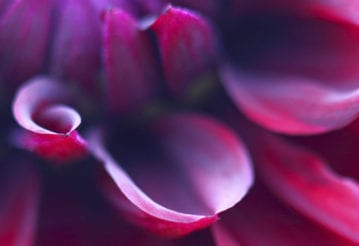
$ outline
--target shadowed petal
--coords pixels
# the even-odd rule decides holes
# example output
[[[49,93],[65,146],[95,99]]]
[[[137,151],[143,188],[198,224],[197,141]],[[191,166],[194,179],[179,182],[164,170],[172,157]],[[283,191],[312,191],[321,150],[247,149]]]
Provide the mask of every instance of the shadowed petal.
[[[100,13],[95,13],[95,7],[87,0],[68,0],[63,2],[57,29],[55,33],[54,42],[52,49],[52,54],[50,66],[51,72],[58,77],[68,80],[77,85],[86,92],[91,95],[98,95],[98,85],[96,84],[99,76],[101,36],[100,27]]]
[[[13,105],[13,114],[17,122],[24,130],[19,131],[14,135],[12,140],[20,147],[30,150],[44,157],[61,161],[69,160],[81,157],[86,153],[86,144],[75,129],[81,124],[81,117],[74,109],[63,104],[68,102],[70,96],[63,85],[51,79],[44,77],[38,77],[29,81],[18,90]]]
[[[9,246],[15,245],[28,246],[34,245],[36,229],[40,190],[39,177],[37,171],[33,166],[24,164],[12,163],[13,166],[7,170],[3,167],[1,168],[0,191],[0,245]]]
[[[157,84],[156,68],[153,51],[149,38],[145,32],[140,29],[136,20],[126,13],[120,10],[108,10],[105,15],[105,28],[104,32],[105,52],[105,66],[107,79],[108,79],[106,91],[110,110],[115,113],[128,111],[142,106],[152,98],[155,93],[155,87]]]
[[[103,163],[106,174],[102,178],[104,192],[120,211],[133,222],[164,236],[180,236],[207,226],[213,223],[217,218],[217,214],[231,207],[243,198],[248,190],[253,180],[250,162],[244,147],[231,130],[211,119],[196,115],[177,115],[175,116],[168,116],[154,122],[148,129],[151,133],[155,140],[149,146],[152,157],[145,153],[140,152],[143,160],[138,166],[138,160],[133,162],[128,168],[130,175],[120,166],[113,159],[104,147],[99,137],[94,134],[90,141],[91,151]],[[152,149],[155,144],[158,149]]]
[[[160,15],[150,27],[154,31],[158,41],[163,64],[164,72],[170,90],[177,96],[183,96],[193,84],[195,79],[196,80],[210,72],[210,68],[214,65],[217,49],[217,40],[213,28],[204,18],[197,14],[188,10],[174,7],[168,6],[164,13]]]
[[[243,201],[234,208],[224,214],[221,220],[213,226],[212,230],[218,246],[234,246],[238,245],[255,246],[261,246],[296,245],[300,246],[305,245],[328,246],[343,245],[348,246],[353,244],[343,238],[338,237],[334,234],[300,216],[293,211],[285,207],[281,204],[261,186],[257,185],[244,199]]]

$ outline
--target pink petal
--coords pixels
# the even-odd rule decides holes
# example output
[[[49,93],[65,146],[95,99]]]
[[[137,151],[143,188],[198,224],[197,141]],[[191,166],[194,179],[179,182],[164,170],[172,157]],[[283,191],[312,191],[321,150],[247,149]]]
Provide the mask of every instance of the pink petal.
[[[245,245],[249,246],[272,245],[296,245],[300,246],[305,245],[323,245],[327,246],[344,245],[348,246],[353,244],[341,238],[295,213],[295,212],[285,207],[281,204],[261,186],[257,184],[257,187],[250,192],[239,205],[227,212],[220,221],[213,226],[213,233],[218,246],[226,246]]]
[[[217,214],[231,207],[243,198],[251,185],[253,178],[250,163],[245,148],[230,129],[215,121],[201,116],[185,114],[165,117],[157,121],[148,129],[151,136],[155,136],[154,142],[149,145],[151,149],[155,146],[155,150],[150,150],[150,158],[147,153],[142,153],[143,161],[134,160],[128,168],[131,176],[112,158],[103,145],[98,135],[94,134],[89,141],[92,152],[103,163],[106,174],[102,178],[104,191],[109,199],[129,220],[163,236],[180,236],[205,227],[217,220]]]
[[[303,148],[291,144],[285,141],[268,134],[263,133],[263,135],[251,135],[252,149],[253,157],[257,164],[259,171],[265,182],[277,195],[296,209],[315,221],[354,242],[359,244],[359,187],[356,181],[347,177],[340,176],[333,172],[324,161],[314,154]]]
[[[62,161],[75,159],[83,156],[86,152],[87,147],[85,142],[80,136],[75,129],[81,124],[81,117],[75,110],[63,104],[69,101],[70,96],[63,85],[49,78],[43,77],[37,77],[29,81],[18,90],[13,105],[13,114],[18,124],[24,129],[14,135],[12,140],[20,147],[30,150],[46,158]]]
[[[154,96],[155,92],[154,88],[157,84],[156,63],[154,59],[154,53],[148,36],[144,31],[140,30],[139,26],[135,19],[121,10],[108,10],[105,16],[105,29],[104,33],[105,45],[105,65],[108,82],[106,90],[109,106],[112,111],[117,113],[132,110],[142,106]]]
[[[45,52],[48,48],[46,42],[48,41],[50,10],[50,0],[19,0],[17,1],[13,1],[12,5],[8,8],[0,20],[0,72],[1,80],[7,82],[18,83],[28,78],[40,70],[45,57]]]
[[[15,245],[27,246],[34,245],[35,234],[40,194],[40,186],[38,173],[33,166],[27,165],[20,165],[15,167],[11,167],[11,171],[3,169],[7,168],[2,167],[0,186],[0,245],[8,246]],[[16,163],[12,163],[12,165],[16,165]]]
[[[170,90],[177,96],[183,96],[193,84],[194,80],[206,75],[215,61],[217,49],[216,37],[212,26],[204,18],[197,14],[188,10],[174,7],[168,6],[164,13],[158,17],[151,27],[157,37],[158,41],[164,69],[164,73]]]
[[[77,85],[84,91],[91,95],[97,95],[99,90],[97,83],[99,75],[101,42],[100,19],[100,13],[95,12],[95,7],[87,0],[69,0],[64,2],[59,13],[60,17],[58,22],[58,26],[55,32],[50,65],[51,72],[58,77],[68,80]]]

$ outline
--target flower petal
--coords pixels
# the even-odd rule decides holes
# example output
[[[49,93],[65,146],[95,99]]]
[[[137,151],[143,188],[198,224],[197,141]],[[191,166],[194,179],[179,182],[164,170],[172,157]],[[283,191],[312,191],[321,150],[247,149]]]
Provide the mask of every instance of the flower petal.
[[[107,96],[110,109],[116,113],[128,111],[142,106],[152,98],[155,93],[155,88],[157,80],[157,74],[154,57],[154,54],[149,37],[144,31],[140,30],[138,23],[128,14],[120,10],[113,9],[106,12],[105,17],[105,29],[104,33],[105,51],[105,65],[108,82],[107,87]]]
[[[260,135],[251,134],[251,148],[255,162],[257,163],[258,169],[265,182],[277,195],[299,211],[306,215],[310,218],[348,239],[359,244],[359,187],[357,182],[347,177],[342,177],[334,173],[322,159],[305,149],[294,145],[268,134],[264,133]]]
[[[194,80],[206,75],[214,64],[217,51],[217,40],[213,29],[209,22],[199,15],[189,10],[168,6],[164,13],[160,15],[150,27],[154,31],[158,41],[164,69],[164,73],[170,90],[177,96],[183,96],[193,84]]]
[[[80,136],[75,129],[81,124],[81,116],[72,108],[63,104],[69,101],[69,94],[63,85],[49,78],[43,77],[37,77],[29,81],[18,90],[13,105],[13,114],[17,122],[24,130],[16,133],[12,139],[18,146],[34,152],[44,157],[61,161],[76,159],[83,156],[86,152],[87,147],[85,142]]]
[[[285,207],[281,204],[266,190],[262,186],[257,184],[238,206],[225,213],[220,221],[213,226],[212,230],[218,246],[252,245],[256,246],[263,245],[321,245],[331,246],[340,245],[344,245],[348,246],[353,244],[343,238],[341,238],[295,213],[295,212]]]
[[[40,186],[38,173],[34,167],[30,165],[11,163],[12,164],[19,164],[14,167],[9,168],[2,165],[0,184],[0,245],[21,245],[26,246],[34,245],[34,241],[35,237],[37,220],[38,208],[40,196]],[[10,170],[3,170],[8,168]]]
[[[133,222],[164,236],[180,236],[209,225],[217,219],[217,214],[231,207],[243,198],[253,181],[251,166],[245,148],[232,131],[221,124],[211,119],[196,115],[176,115],[162,118],[151,125],[149,130],[156,140],[149,145],[159,147],[159,152],[150,150],[150,154],[155,155],[154,159],[142,152],[143,161],[134,160],[128,168],[131,176],[120,166],[114,160],[104,147],[98,136],[94,135],[89,141],[92,152],[103,163],[106,173],[102,181],[105,193],[112,203],[126,216]]]
[[[43,64],[47,47],[50,20],[50,0],[21,0],[12,2],[14,3],[9,7],[0,20],[0,76],[1,80],[7,82],[18,83],[28,78],[32,75],[40,70]],[[6,86],[11,87],[8,83]]]
[[[95,8],[89,0],[66,0],[64,3],[60,12],[60,16],[57,29],[55,33],[54,42],[52,49],[52,55],[50,65],[51,72],[58,77],[68,80],[80,86],[81,89],[91,95],[97,95],[98,90],[97,80],[99,76],[100,58],[101,35],[100,26],[100,13],[96,13]]]

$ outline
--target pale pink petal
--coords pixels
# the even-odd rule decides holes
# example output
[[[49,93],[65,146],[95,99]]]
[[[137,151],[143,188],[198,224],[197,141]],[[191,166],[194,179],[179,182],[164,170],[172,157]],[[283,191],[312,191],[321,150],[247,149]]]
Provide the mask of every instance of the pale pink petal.
[[[139,25],[133,17],[120,10],[113,9],[106,12],[105,17],[104,37],[105,49],[105,65],[106,75],[108,80],[106,90],[109,107],[111,111],[116,113],[129,111],[141,107],[154,96],[158,80],[156,63],[154,58],[154,54],[148,34],[140,29]]]
[[[48,36],[50,21],[50,0],[19,0],[13,2],[0,19],[0,80],[8,83],[7,87],[11,87],[9,83],[18,83],[39,71],[42,67],[47,47]]]
[[[163,65],[165,77],[167,81],[170,90],[177,96],[184,96],[195,82],[195,80],[208,74],[214,64],[217,51],[217,42],[215,33],[210,23],[198,14],[186,9],[168,6],[163,14],[158,17],[150,27],[154,31],[157,38]]]
[[[261,186],[257,185],[244,199],[240,204],[223,215],[222,219],[213,226],[212,230],[218,246],[235,246],[240,245],[253,246],[286,245],[299,246],[306,245],[327,246],[344,245],[342,246],[356,245],[342,238],[337,236],[331,232],[297,214],[296,212],[285,207],[281,204]]]
[[[39,154],[44,157],[61,161],[75,159],[83,156],[86,152],[86,143],[76,131],[81,122],[81,117],[74,109],[66,105],[70,100],[70,96],[65,87],[65,86],[56,81],[46,77],[38,77],[28,81],[18,90],[13,103],[13,114],[17,123],[24,129],[15,133],[12,137],[16,145]]]
[[[33,166],[29,165],[15,163],[11,163],[11,167],[2,165],[0,176],[0,245],[9,246],[15,245],[28,246],[35,245],[34,242],[36,233],[38,210],[40,195],[40,188],[39,177],[37,171]]]
[[[50,61],[50,71],[55,75],[76,85],[86,93],[94,96],[98,95],[99,88],[98,81],[100,71],[101,49],[100,13],[95,11],[95,7],[87,0],[66,0],[60,8],[59,19],[57,23],[57,28],[54,33],[54,43],[52,47],[52,55]]]
[[[89,141],[91,150],[96,157],[103,163],[106,172],[102,177],[102,186],[108,198],[129,220],[163,236],[179,236],[205,227],[217,220],[217,214],[231,207],[243,198],[253,181],[251,166],[245,148],[232,131],[223,125],[211,119],[201,116],[183,114],[185,115],[168,116],[156,121],[148,129],[149,135],[153,136],[153,141],[148,145],[149,153],[140,152],[132,158],[138,158],[131,162],[126,171],[115,161],[107,151],[98,135],[94,134]]]

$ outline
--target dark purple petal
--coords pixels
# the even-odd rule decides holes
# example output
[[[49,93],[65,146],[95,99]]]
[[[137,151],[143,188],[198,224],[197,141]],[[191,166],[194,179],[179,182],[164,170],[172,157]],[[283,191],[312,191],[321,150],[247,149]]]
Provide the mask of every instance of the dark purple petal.
[[[100,13],[95,11],[95,8],[89,0],[66,0],[60,10],[60,16],[55,33],[50,66],[51,72],[58,77],[70,81],[78,86],[84,91],[91,95],[97,95],[99,88],[98,84],[100,60],[101,56],[100,51],[101,42],[100,19]]]
[[[138,161],[133,162],[129,168],[132,177],[112,158],[103,145],[98,135],[94,134],[90,140],[91,151],[103,164],[106,172],[102,178],[102,186],[107,197],[129,220],[163,236],[180,236],[207,226],[217,220],[217,214],[231,207],[243,198],[251,185],[253,178],[250,162],[245,148],[232,131],[223,125],[211,119],[196,115],[177,115],[164,117],[154,123],[149,130],[156,139],[154,145],[158,145],[160,153],[151,153],[156,159],[147,158],[145,153],[143,163],[136,165]]]
[[[0,20],[0,79],[7,83],[7,87],[10,87],[9,82],[14,83],[18,83],[30,77],[41,69],[45,56],[45,52],[48,48],[47,45],[50,20],[50,0],[21,0],[17,1],[13,1],[12,5],[8,8]]]
[[[105,28],[104,32],[105,52],[105,66],[107,79],[108,79],[106,91],[110,110],[115,113],[124,112],[135,109],[142,106],[154,96],[156,87],[158,80],[153,50],[149,38],[145,32],[140,29],[138,24],[135,19],[126,13],[120,10],[108,10],[105,15]]]
[[[210,72],[210,69],[214,64],[217,51],[217,43],[216,36],[212,27],[203,17],[189,10],[168,6],[164,13],[160,15],[150,27],[154,31],[158,41],[163,64],[164,72],[169,88],[175,95],[180,96],[185,95],[196,80]]]
[[[8,171],[3,166],[1,169],[0,178],[0,245],[14,245],[29,246],[34,245],[35,236],[37,224],[37,218],[40,195],[40,189],[39,176],[36,169],[30,165],[11,163],[11,167]]]
[[[57,81],[44,77],[37,77],[29,81],[18,90],[13,105],[13,114],[17,122],[23,129],[12,136],[16,145],[39,154],[44,157],[61,161],[75,159],[83,156],[86,152],[87,147],[85,142],[76,131],[81,122],[81,117],[74,109],[63,104],[68,102],[70,96],[65,87]]]

